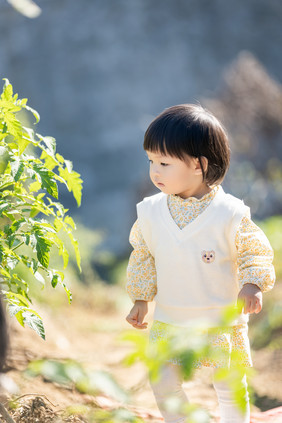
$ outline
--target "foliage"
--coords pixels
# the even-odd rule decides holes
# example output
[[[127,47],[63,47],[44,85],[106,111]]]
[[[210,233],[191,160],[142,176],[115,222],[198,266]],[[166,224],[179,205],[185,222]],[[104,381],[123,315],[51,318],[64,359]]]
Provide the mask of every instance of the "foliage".
[[[96,283],[102,280],[103,282],[108,281],[100,273],[100,268],[107,268],[115,260],[113,255],[101,246],[104,240],[104,235],[102,231],[96,229],[94,230],[86,226],[81,222],[77,220],[76,238],[78,241],[80,246],[81,262],[83,268],[83,272],[79,273],[76,264],[76,259],[74,251],[70,250],[69,263],[68,271],[70,271],[75,279],[87,285],[89,285],[94,282]],[[71,245],[67,235],[62,234],[62,238],[66,246]]]
[[[104,371],[92,370],[87,369],[79,362],[72,360],[61,361],[55,360],[37,360],[29,363],[26,373],[27,376],[34,377],[39,375],[43,376],[45,380],[56,383],[69,388],[75,388],[78,392],[94,395],[102,394],[124,404],[128,404],[128,395],[120,386],[110,374]],[[99,409],[89,409],[89,407],[69,407],[68,412],[72,414],[78,413],[86,415],[87,421],[92,422],[110,423],[111,422],[121,423],[125,422],[140,423],[144,421],[137,417],[129,410],[125,408],[119,408],[111,410]]]
[[[281,235],[282,225],[282,216],[274,216],[262,221],[256,223],[260,226],[267,236],[274,251],[274,266],[277,280],[273,290],[264,296],[264,304],[262,312],[257,316],[250,326],[252,342],[252,347],[255,349],[259,349],[267,347],[275,349],[282,349],[282,289],[281,285],[282,275],[282,239]]]
[[[261,349],[267,347],[274,349],[282,349],[282,299],[274,298],[273,297],[274,303],[265,306],[263,311],[261,315],[257,321],[253,324],[251,328],[252,338],[252,347],[255,349]]]
[[[143,419],[137,416],[130,410],[123,408],[118,408],[109,410],[102,408],[95,408],[87,406],[74,406],[72,407],[68,407],[66,411],[70,415],[75,415],[77,414],[86,418],[86,421],[90,423],[144,423]]]
[[[281,235],[282,229],[282,216],[273,216],[263,221],[257,222],[258,226],[264,231],[269,240],[272,247],[274,251],[274,265],[276,273],[277,279],[278,281],[282,279],[282,239]]]
[[[161,367],[168,362],[176,362],[180,365],[180,369],[184,380],[190,380],[193,376],[197,366],[195,365],[199,360],[209,361],[211,362],[225,360],[227,352],[219,347],[215,349],[211,347],[209,339],[201,327],[187,328],[178,328],[174,327],[167,335],[166,338],[160,338],[156,341],[152,342],[148,340],[146,334],[135,331],[128,331],[123,333],[121,337],[123,341],[128,341],[134,345],[133,351],[127,355],[124,361],[125,365],[130,366],[139,360],[146,365],[152,380],[157,380],[159,376]],[[245,373],[252,374],[246,368],[241,366],[236,358],[235,354],[233,354],[233,363],[229,370],[227,367],[215,369],[215,378],[218,380],[225,380],[230,386],[237,404],[240,409],[244,410],[246,406],[245,398],[242,396],[241,381]],[[180,411],[185,413],[191,422],[196,423],[205,423],[210,421],[209,413],[190,403],[187,407],[179,409],[180,404],[176,403],[174,399],[168,399],[166,406],[175,411]],[[220,326],[215,330],[228,328],[240,311],[242,304],[239,304],[238,308],[231,307],[227,307],[222,315]]]
[[[167,361],[181,359],[182,364],[181,369],[184,381],[192,378],[194,371],[193,362],[207,354],[209,347],[205,342],[199,341],[193,336],[192,331],[185,333],[185,336],[180,336],[180,334],[172,333],[165,340],[161,339],[154,343],[150,343],[145,334],[135,331],[126,331],[120,339],[131,342],[134,346],[133,352],[129,354],[124,360],[125,365],[130,366],[139,360],[146,365],[151,376],[152,380],[157,380],[159,376],[161,368]],[[175,398],[168,398],[166,405],[171,411],[184,412],[192,423],[207,423],[210,421],[209,414],[200,408],[190,403],[185,410],[178,408],[182,405],[177,402]],[[189,338],[189,346],[187,349],[187,340]]]
[[[104,371],[92,370],[86,369],[83,365],[76,361],[72,360],[61,361],[55,360],[45,360],[43,359],[30,362],[26,374],[29,376],[36,376],[41,375],[47,380],[53,382],[69,387],[75,387],[79,392],[93,394],[103,393],[119,401],[127,402],[128,398],[125,392],[116,382],[110,374]]]
[[[41,317],[31,307],[32,300],[29,294],[29,278],[21,271],[22,267],[29,270],[41,288],[48,280],[54,288],[59,284],[63,286],[70,302],[71,294],[64,282],[64,273],[50,267],[50,251],[55,248],[62,259],[64,268],[68,265],[69,253],[59,233],[64,232],[68,235],[74,249],[78,268],[80,269],[80,257],[78,245],[73,233],[76,227],[72,218],[67,214],[68,210],[58,201],[58,182],[63,183],[73,194],[79,207],[81,201],[82,181],[79,174],[73,170],[71,162],[63,158],[56,150],[56,140],[48,136],[43,136],[35,132],[31,126],[25,126],[20,119],[20,113],[28,110],[35,118],[37,124],[39,120],[39,113],[27,105],[27,99],[18,99],[18,95],[13,93],[13,87],[6,78],[0,101],[0,214],[1,219],[0,234],[0,271],[3,294],[8,303],[10,314],[16,317],[21,325],[28,325],[44,338],[44,329]]]

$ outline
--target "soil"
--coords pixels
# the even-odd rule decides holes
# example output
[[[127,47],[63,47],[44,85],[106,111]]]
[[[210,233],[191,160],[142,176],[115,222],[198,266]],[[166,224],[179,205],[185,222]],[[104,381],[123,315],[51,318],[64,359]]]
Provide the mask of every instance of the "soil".
[[[33,305],[40,313],[44,322],[46,333],[46,341],[42,340],[35,332],[28,328],[22,328],[15,319],[10,322],[10,332],[11,346],[3,383],[6,387],[10,385],[10,393],[3,391],[1,402],[8,408],[16,423],[42,422],[88,422],[86,416],[90,409],[107,410],[117,409],[123,405],[104,395],[95,396],[78,392],[74,387],[63,387],[58,384],[48,381],[41,376],[31,378],[26,375],[25,371],[30,361],[38,359],[73,359],[92,369],[104,370],[111,373],[124,388],[131,393],[131,403],[127,408],[146,421],[155,423],[163,421],[158,410],[147,379],[146,369],[143,364],[138,363],[128,368],[122,362],[125,356],[132,350],[132,346],[119,340],[118,335],[129,328],[124,318],[132,305],[119,287],[108,286],[105,290],[105,301],[99,293],[99,302],[95,298],[95,289],[84,287],[82,292],[74,296],[73,304],[69,305],[62,301],[57,306],[57,296],[52,300],[52,292],[47,291],[48,299],[47,304],[42,303]],[[252,422],[282,422],[282,386],[281,382],[282,366],[282,355],[280,350],[273,351],[261,350],[252,353],[256,373],[252,380],[252,385],[254,392],[254,405],[252,405]],[[192,380],[185,383],[184,388],[191,402],[199,405],[209,411],[212,417],[211,422],[219,422],[216,396],[211,383],[211,375],[209,369],[196,372]],[[151,307],[148,319],[150,328],[153,310]],[[269,410],[276,409],[272,417]]]

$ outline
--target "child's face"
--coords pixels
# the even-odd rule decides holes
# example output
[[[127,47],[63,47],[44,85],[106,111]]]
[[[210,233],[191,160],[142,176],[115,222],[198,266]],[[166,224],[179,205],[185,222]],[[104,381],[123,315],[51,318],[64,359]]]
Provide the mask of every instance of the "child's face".
[[[183,198],[193,197],[200,198],[211,190],[203,180],[201,167],[198,159],[188,156],[185,157],[185,161],[173,156],[164,155],[159,152],[158,153],[146,151],[150,164],[150,177],[154,185],[166,194],[173,194],[178,195]],[[203,161],[207,161],[204,157]]]

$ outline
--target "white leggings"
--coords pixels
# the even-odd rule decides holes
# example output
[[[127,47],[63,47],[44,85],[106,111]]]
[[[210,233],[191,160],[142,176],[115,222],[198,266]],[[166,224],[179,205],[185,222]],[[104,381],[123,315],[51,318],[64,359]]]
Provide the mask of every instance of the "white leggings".
[[[185,414],[178,411],[174,412],[170,409],[168,411],[168,398],[170,404],[178,404],[179,408],[189,402],[182,387],[183,379],[180,372],[179,366],[174,364],[166,364],[163,368],[157,381],[150,381],[151,386],[159,409],[164,419],[165,423],[184,423],[188,422],[185,418]],[[213,381],[213,385],[216,391],[219,403],[221,423],[250,423],[249,397],[247,387],[246,377],[245,375],[241,382],[242,386],[242,395],[246,399],[247,407],[244,414],[238,407],[232,396],[232,392],[227,383],[221,381],[219,382]]]

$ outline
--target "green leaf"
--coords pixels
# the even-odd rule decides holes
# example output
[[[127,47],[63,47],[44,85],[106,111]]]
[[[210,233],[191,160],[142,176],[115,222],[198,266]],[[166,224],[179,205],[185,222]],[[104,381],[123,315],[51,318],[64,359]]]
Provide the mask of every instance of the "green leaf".
[[[34,109],[29,106],[25,105],[27,104],[22,104],[23,108],[24,108],[29,111],[33,114],[36,120],[36,122],[37,124],[40,120],[40,116],[38,112]]]
[[[56,229],[58,233],[62,228],[63,226],[63,222],[59,219],[56,217],[54,221],[54,226]]]
[[[60,280],[61,279],[59,275],[58,274],[54,274],[52,278],[51,283],[52,287],[55,288]]]
[[[22,137],[22,129],[21,124],[14,114],[10,112],[6,112],[4,116],[5,121],[8,129],[8,132],[12,135],[17,139],[21,139]]]
[[[53,270],[49,270],[49,274],[51,278],[51,283],[53,288],[55,288],[56,287],[58,283],[63,287],[67,295],[69,304],[72,302],[72,294],[70,290],[68,289],[66,285],[63,281],[64,280],[64,276],[63,272]]]
[[[41,188],[41,183],[37,181],[32,183],[29,186],[29,190],[30,194],[32,192],[38,192]]]
[[[15,315],[15,316],[20,324],[20,325],[24,327],[24,321],[23,314],[23,310],[18,311]]]
[[[23,162],[18,158],[16,158],[10,163],[11,167],[11,171],[13,178],[14,176],[15,181],[18,181],[20,178],[23,172],[25,167]]]
[[[60,168],[59,171],[61,177],[66,181],[69,191],[73,192],[74,197],[76,200],[78,207],[81,205],[82,187],[82,179],[80,178],[80,174],[74,171],[70,172],[66,169]]]
[[[56,139],[52,137],[48,136],[42,136],[39,134],[36,135],[45,143],[45,144],[47,148],[45,150],[46,153],[51,156],[55,159],[56,147]]]
[[[75,230],[76,228],[76,226],[73,220],[70,216],[66,216],[64,220],[64,222],[70,226]]]
[[[4,174],[5,171],[7,167],[9,161],[10,155],[8,148],[3,146],[0,146],[0,174]]]
[[[69,304],[71,304],[72,300],[72,294],[70,290],[63,281],[61,284],[61,285],[64,289],[67,295]]]
[[[12,86],[7,78],[3,78],[3,79],[5,82],[3,92],[1,95],[1,98],[2,100],[11,101],[13,100],[13,88]]]
[[[45,152],[47,151],[42,151],[42,153],[40,157],[41,160],[44,160],[44,164],[47,169],[51,171],[58,165],[57,161],[52,157]]]
[[[4,253],[5,251],[2,245],[1,244],[0,242],[0,262],[1,264],[4,256]]]
[[[40,225],[40,227],[45,229],[47,233],[48,232],[56,234],[54,233],[56,233],[56,229],[49,223],[45,221],[44,222],[42,218],[41,220]]]
[[[58,152],[56,155],[56,159],[62,164],[63,164],[65,160],[64,159]]]
[[[29,99],[25,98],[23,99],[18,100],[17,99],[16,104],[19,104],[21,106],[25,106],[28,100]]]
[[[9,304],[8,306],[8,310],[11,317],[15,316],[16,314],[20,312],[24,309],[25,309],[25,307],[16,305],[17,304]]]
[[[33,167],[33,168],[39,177],[41,181],[41,186],[46,189],[48,193],[57,199],[58,197],[58,189],[56,181],[54,178],[54,176],[53,172],[44,167],[40,164],[34,162]]]
[[[73,246],[75,253],[77,265],[81,273],[82,270],[81,267],[81,258],[79,248],[78,241],[74,238],[72,233],[70,232],[68,232],[69,237]]]
[[[64,213],[68,211],[67,209],[64,209],[63,205],[61,203],[52,201],[51,199],[47,197],[47,199],[49,202],[49,206],[53,206],[58,210],[57,215],[58,216],[64,216]]]
[[[10,208],[10,203],[4,202],[0,202],[0,216],[1,216],[3,212]]]
[[[12,279],[11,278],[10,274],[9,273],[4,266],[0,265],[0,274],[8,280]]]
[[[41,234],[37,229],[35,232],[36,243],[36,247],[37,257],[39,261],[44,267],[48,268],[50,257],[50,251],[52,244],[52,242]]]
[[[52,360],[37,360],[30,363],[28,367],[28,373],[32,376],[42,375],[46,379],[53,382],[63,385],[68,385],[72,382],[66,374],[65,368],[66,364],[58,361]]]
[[[29,245],[30,241],[30,234],[29,233],[25,233],[24,236],[24,241],[26,245]]]
[[[26,261],[26,265],[32,272],[34,275],[37,271],[39,266],[39,262],[36,259],[32,258],[27,260]]]
[[[233,305],[226,307],[225,307],[221,317],[221,326],[229,326],[234,320],[238,318],[241,311],[240,308],[241,306],[241,310],[243,308],[243,304],[240,304],[239,300],[238,303],[237,307],[234,307]]]
[[[25,218],[20,218],[19,220],[15,220],[12,225],[11,225],[6,233],[8,234],[6,235],[12,234],[19,230],[23,224],[25,224],[26,221]]]
[[[65,291],[67,295],[69,304],[71,304],[72,300],[72,294],[68,287],[67,287],[65,283],[61,283],[61,284]]]
[[[14,113],[15,113],[21,110],[21,107],[12,103],[12,102],[4,100],[0,100],[0,109],[2,109],[2,113],[4,116],[7,111]]]
[[[35,134],[33,129],[25,126],[22,126],[23,131],[24,129],[25,135],[23,135],[24,138],[36,145],[39,144],[36,141],[34,136]]]
[[[59,250],[59,255],[62,256],[64,264],[64,270],[67,266],[69,258],[69,254],[66,248],[65,247],[64,243],[57,234],[51,234],[50,237],[51,238],[53,243],[56,245]]]
[[[9,304],[15,304],[23,306],[27,308],[29,308],[29,303],[27,299],[22,295],[17,293],[11,292],[6,292],[5,295],[7,299]]]
[[[126,402],[128,401],[128,397],[126,393],[117,383],[110,374],[104,371],[98,371],[98,370],[90,373],[87,379],[77,382],[77,388],[83,392],[94,393],[101,392],[119,401]]]
[[[5,132],[1,133],[0,131],[0,141],[4,140],[7,136],[7,133],[3,133]],[[0,106],[1,108],[1,104]]]
[[[35,331],[41,338],[45,340],[45,332],[42,319],[41,319],[39,315],[34,314],[34,311],[28,310],[26,310],[22,312],[22,315],[24,323],[25,324]]]
[[[65,247],[63,243],[62,244],[59,249],[59,255],[62,256],[64,265],[64,270],[67,267],[69,259],[69,254]]]

